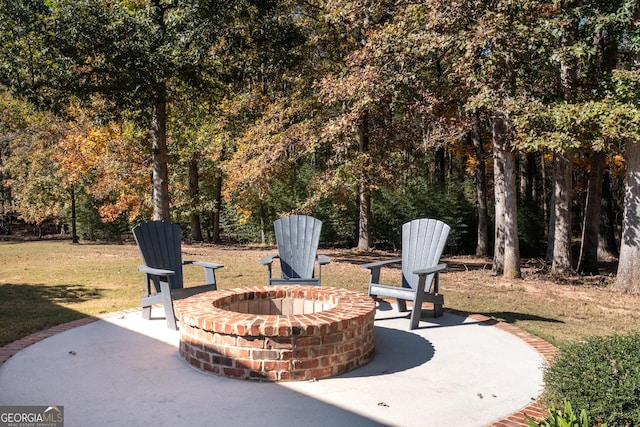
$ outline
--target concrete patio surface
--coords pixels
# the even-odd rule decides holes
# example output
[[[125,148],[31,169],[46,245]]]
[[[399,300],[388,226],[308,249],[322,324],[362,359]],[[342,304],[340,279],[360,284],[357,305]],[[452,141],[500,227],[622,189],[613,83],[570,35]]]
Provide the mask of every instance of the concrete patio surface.
[[[357,426],[483,426],[492,424],[529,405],[539,397],[543,387],[542,369],[546,360],[539,352],[517,336],[491,324],[448,312],[438,319],[430,318],[426,309],[418,329],[409,331],[408,313],[399,313],[393,306],[382,302],[377,311],[375,325],[376,355],[370,363],[341,376],[316,381],[272,383],[232,379],[202,373],[190,367],[178,355],[179,332],[168,330],[164,319],[143,320],[139,311],[123,313],[64,331],[22,349],[0,366],[0,405],[64,405],[65,426]]]

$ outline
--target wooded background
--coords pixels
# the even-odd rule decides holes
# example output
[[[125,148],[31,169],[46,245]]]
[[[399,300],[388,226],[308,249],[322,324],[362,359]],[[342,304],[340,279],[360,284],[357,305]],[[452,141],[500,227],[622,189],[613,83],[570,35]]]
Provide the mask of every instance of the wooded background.
[[[398,249],[401,223],[419,217],[438,217],[453,226],[448,252],[492,256],[495,273],[518,278],[522,256],[546,258],[554,274],[597,274],[599,257],[619,257],[616,290],[640,292],[640,5],[636,0],[534,1],[270,0],[266,1],[164,0],[0,0],[0,160],[2,188],[2,228],[7,234],[16,218],[38,226],[47,223],[68,224],[74,240],[118,237],[143,219],[163,219],[183,223],[193,241],[269,242],[273,219],[288,213],[307,213],[324,220],[323,244],[344,247]]]

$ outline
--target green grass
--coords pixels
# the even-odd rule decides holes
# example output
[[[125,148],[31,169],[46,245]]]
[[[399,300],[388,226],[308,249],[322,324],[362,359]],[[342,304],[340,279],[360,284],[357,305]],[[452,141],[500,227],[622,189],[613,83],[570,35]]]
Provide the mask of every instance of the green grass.
[[[83,317],[103,314],[139,306],[144,284],[143,275],[136,270],[141,258],[134,244],[113,245],[84,244],[74,245],[67,241],[36,241],[32,242],[0,242],[0,346],[40,330]],[[441,288],[445,298],[445,306],[462,311],[484,314],[513,324],[558,345],[577,341],[585,337],[640,330],[639,296],[617,294],[610,291],[606,285],[610,277],[606,276],[587,278],[553,278],[533,268],[524,268],[524,279],[507,280],[490,274],[490,260],[469,257],[445,259],[449,264],[449,270],[441,276]],[[183,259],[207,260],[225,264],[216,274],[220,288],[265,284],[266,268],[257,262],[262,256],[274,252],[273,248],[253,248],[234,246],[184,245]],[[358,253],[347,250],[322,251],[332,257],[332,263],[323,268],[323,286],[335,286],[366,292],[369,272],[359,266],[364,263],[398,255],[378,253]],[[200,283],[203,277],[202,268],[187,265],[184,270],[186,286]],[[396,270],[383,270],[382,280],[390,283],[398,283],[400,272]]]

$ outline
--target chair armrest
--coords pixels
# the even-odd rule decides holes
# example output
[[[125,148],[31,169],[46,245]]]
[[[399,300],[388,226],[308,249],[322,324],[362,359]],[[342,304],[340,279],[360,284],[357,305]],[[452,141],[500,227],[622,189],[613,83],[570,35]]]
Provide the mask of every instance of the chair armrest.
[[[321,265],[329,264],[331,262],[331,258],[329,256],[323,255],[318,255],[317,258],[318,264]]]
[[[216,279],[215,274],[215,270],[224,266],[222,264],[214,263],[203,261],[198,261],[186,260],[188,261],[183,261],[183,265],[186,265],[190,264],[203,267],[204,268],[205,282],[208,285],[213,285],[214,289],[217,289]]]
[[[139,265],[138,267],[138,271],[143,272],[143,273],[155,276],[171,276],[175,275],[175,271],[149,267],[145,265]]]
[[[192,261],[188,260],[190,261],[183,261],[183,265],[191,264],[199,266],[206,268],[210,268],[215,269],[220,268],[225,266],[222,264],[214,263],[203,261]]]
[[[371,291],[371,286],[380,282],[381,267],[392,264],[401,263],[402,259],[394,259],[392,260],[388,260],[369,263],[361,265],[362,268],[366,268],[370,270],[370,275],[369,288]]]
[[[262,257],[259,261],[260,264],[263,265],[271,265],[274,259],[279,258],[279,255],[277,254],[272,254],[274,255],[269,255]]]
[[[386,265],[397,263],[401,263],[402,259],[395,259],[391,260],[379,261],[377,262],[369,263],[361,265],[362,268],[373,269],[379,268]]]
[[[444,264],[439,264],[433,267],[428,268],[424,269],[415,270],[413,273],[419,275],[426,275],[438,272],[444,270],[447,266],[447,264],[442,263]]]

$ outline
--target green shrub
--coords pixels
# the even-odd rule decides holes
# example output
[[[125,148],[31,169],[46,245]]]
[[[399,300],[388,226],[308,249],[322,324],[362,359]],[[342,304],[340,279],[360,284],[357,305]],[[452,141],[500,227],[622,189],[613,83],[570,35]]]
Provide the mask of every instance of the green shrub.
[[[582,409],[579,416],[576,415],[569,401],[565,399],[564,402],[564,411],[556,409],[553,404],[549,410],[549,414],[547,418],[541,422],[537,422],[529,416],[525,415],[525,421],[529,427],[590,427],[588,414],[587,414],[586,410]],[[606,424],[602,424],[598,427],[606,427]]]
[[[548,367],[544,375],[547,399],[552,403],[557,404],[565,398],[577,407],[585,409],[598,425],[606,422],[611,427],[640,425],[640,333],[605,337],[594,337],[571,345],[563,349],[552,365]]]

